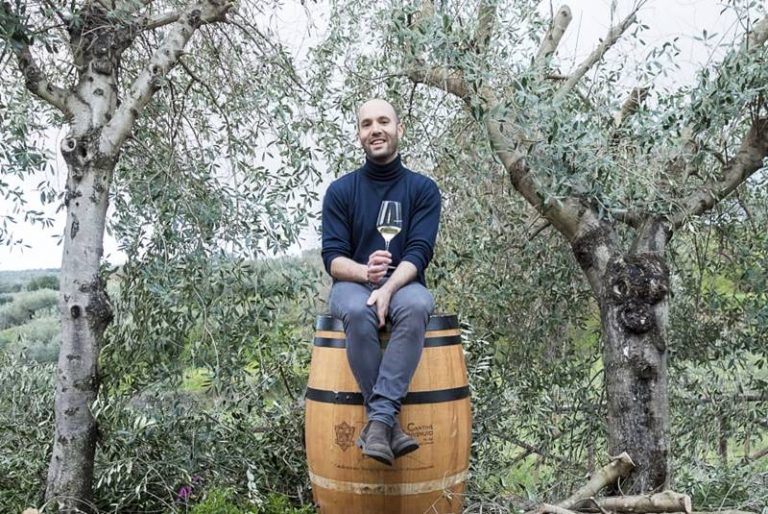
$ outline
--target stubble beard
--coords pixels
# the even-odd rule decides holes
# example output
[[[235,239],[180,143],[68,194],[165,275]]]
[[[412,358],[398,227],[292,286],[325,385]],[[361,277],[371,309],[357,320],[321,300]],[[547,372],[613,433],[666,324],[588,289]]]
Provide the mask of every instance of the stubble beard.
[[[398,152],[398,144],[399,142],[397,137],[393,137],[388,135],[385,144],[381,150],[381,153],[375,153],[375,152],[370,144],[364,146],[365,153],[369,160],[379,164],[387,164],[395,159]]]

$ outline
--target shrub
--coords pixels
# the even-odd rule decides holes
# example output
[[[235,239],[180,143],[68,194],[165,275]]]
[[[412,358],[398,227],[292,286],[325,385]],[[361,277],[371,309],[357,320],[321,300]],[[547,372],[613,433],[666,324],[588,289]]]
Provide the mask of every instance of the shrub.
[[[59,290],[59,278],[55,275],[43,275],[45,276],[36,277],[29,281],[26,287],[27,291],[35,291],[40,289],[44,289]]]
[[[0,332],[0,349],[4,348],[6,352],[39,362],[55,362],[57,358],[60,344],[60,322],[54,318],[42,318],[33,320],[23,325],[15,326]]]
[[[6,351],[15,355],[21,360],[28,361],[32,361],[40,363],[53,363],[57,362],[60,348],[58,341],[54,342],[39,342],[24,343],[20,342],[14,345],[9,346]]]
[[[53,401],[55,369],[53,365],[22,361],[11,355],[0,355],[0,425],[3,434],[0,438],[0,512],[20,512],[29,506],[42,503],[51,442],[53,438]]]
[[[0,306],[0,331],[11,327],[25,324],[36,315],[40,315],[46,310],[51,311],[57,302],[58,296],[58,292],[48,289],[19,293],[14,296],[14,301]]]
[[[766,475],[766,465],[759,462],[741,463],[735,466],[715,466],[700,462],[695,463],[680,468],[676,480],[677,488],[689,494],[694,505],[701,510],[714,510],[733,509],[757,512],[766,512],[765,508],[768,504],[768,490],[765,483]]]
[[[243,514],[252,512],[255,513],[255,508],[241,506],[236,504],[233,500],[234,495],[232,489],[214,489],[207,493],[203,502],[197,504],[191,509],[190,514]]]
[[[187,512],[199,500],[210,510],[215,505],[224,509],[229,503],[241,510],[232,512],[261,512],[244,510],[245,505],[270,505],[270,493],[309,497],[305,458],[301,444],[302,416],[299,407],[266,407],[264,399],[248,390],[227,399],[160,390],[143,392],[140,399],[101,397],[93,409],[103,435],[96,463],[96,503],[103,512],[147,512],[159,510],[167,514]]]
[[[21,291],[23,285],[19,283],[8,283],[2,282],[4,283],[0,283],[0,293],[15,293]]]

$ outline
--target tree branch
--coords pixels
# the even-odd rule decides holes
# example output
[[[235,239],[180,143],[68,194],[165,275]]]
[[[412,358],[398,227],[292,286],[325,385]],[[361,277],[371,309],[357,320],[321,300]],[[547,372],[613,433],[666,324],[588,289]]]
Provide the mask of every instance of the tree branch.
[[[766,447],[751,454],[745,457],[748,462],[751,461],[755,461],[760,459],[768,455],[768,447]]]
[[[422,64],[407,71],[407,75],[415,82],[438,88],[463,100],[466,105],[473,107],[473,99],[478,97],[486,113],[483,119],[493,149],[507,171],[513,186],[539,213],[545,217],[570,241],[577,235],[583,208],[578,198],[549,199],[538,190],[525,160],[529,151],[527,139],[511,117],[493,114],[502,104],[496,99],[493,91],[488,86],[483,86],[476,92],[467,82],[461,70],[442,67],[431,67]],[[478,34],[491,29],[495,8],[493,0],[484,0],[479,9]],[[417,27],[431,13],[432,3],[428,0],[424,0],[419,13],[414,18],[410,26]],[[417,63],[421,63],[419,56],[412,56]]]
[[[650,87],[635,87],[623,104],[620,110],[614,115],[613,124],[614,128],[618,128],[625,122],[628,117],[637,112],[640,107],[648,95]]]
[[[618,24],[610,28],[608,33],[603,41],[598,46],[577,68],[574,72],[570,74],[569,79],[560,88],[554,96],[553,100],[556,102],[560,101],[572,90],[579,81],[605,54],[619,39],[623,34],[636,20],[636,13],[645,2],[638,2],[628,16]]]
[[[140,74],[130,88],[128,97],[122,103],[111,120],[107,123],[102,131],[99,148],[102,154],[109,156],[116,156],[124,141],[130,133],[137,118],[152,96],[160,87],[166,75],[178,61],[186,44],[200,25],[222,21],[233,4],[223,0],[202,0],[190,7],[179,16],[172,29],[165,36],[162,43],[153,54],[147,66]]]
[[[475,50],[477,54],[481,55],[485,53],[493,31],[495,23],[498,0],[481,0],[478,6],[478,13],[477,15],[478,23],[471,45]]]
[[[627,453],[622,453],[605,466],[593,474],[587,484],[578,490],[568,498],[558,503],[559,507],[571,509],[580,502],[594,496],[605,487],[615,482],[621,477],[629,473],[635,466],[632,460]]]
[[[697,172],[690,163],[690,157],[698,151],[700,147],[696,137],[697,135],[691,125],[686,125],[681,130],[681,136],[679,146],[675,154],[668,162],[667,167],[674,174],[681,175],[685,178]],[[741,47],[741,53],[750,53],[761,47],[768,39],[768,16],[754,25],[751,30],[746,34]],[[724,73],[721,68],[720,73]]]
[[[424,84],[441,89],[448,93],[455,95],[466,103],[470,102],[470,95],[469,88],[464,78],[463,74],[460,70],[445,68],[433,67],[428,69],[413,69],[408,72],[408,76],[415,82]]]
[[[572,20],[572,14],[570,8],[565,5],[559,9],[541,43],[533,62],[533,69],[544,69],[548,64],[551,58],[555,52],[567,28]]]
[[[168,12],[153,16],[143,16],[139,22],[139,25],[142,30],[153,30],[175,22],[180,18],[182,12],[176,11]]]
[[[768,155],[768,118],[759,118],[754,120],[736,155],[723,170],[722,177],[718,180],[710,180],[694,192],[680,202],[680,207],[676,214],[671,218],[671,227],[673,231],[682,226],[689,217],[699,215],[709,210],[721,200],[732,192],[755,172],[763,167],[763,161]]]
[[[540,454],[537,447],[531,445],[530,448],[524,448],[524,451],[519,454],[512,459],[509,464],[512,465],[525,459],[529,456],[535,453]],[[548,442],[551,443],[563,436],[565,432],[558,431]],[[547,220],[546,226],[551,225]]]
[[[205,88],[209,95],[209,97],[214,105],[226,119],[226,113],[218,102],[215,93],[210,85],[193,72],[180,56],[177,62],[192,79],[194,81],[200,84]]]
[[[68,19],[64,15],[51,0],[44,0],[44,2],[49,9],[56,14],[59,19],[63,25],[67,26],[69,23]]]
[[[544,202],[544,196],[540,194],[525,160],[527,152],[520,149],[520,145],[524,142],[522,135],[513,123],[503,120],[494,119],[490,116],[486,116],[484,121],[492,148],[508,173],[513,186],[540,214],[546,218],[570,241],[575,237],[578,228],[579,210],[574,199],[569,199],[562,202]]]
[[[17,58],[19,68],[23,76],[28,90],[66,115],[70,114],[67,105],[67,100],[70,92],[49,82],[38,65],[31,52],[30,41],[25,32],[25,28],[17,13],[13,12],[9,3],[3,2],[0,8],[2,15],[2,24],[0,28],[9,37],[6,41],[7,45]]]
[[[596,510],[605,510],[617,512],[660,513],[666,513],[683,512],[687,514],[691,514],[692,507],[690,497],[686,495],[667,490],[659,493],[647,495],[633,496],[607,497],[592,499],[600,508]],[[573,508],[580,510],[593,510],[589,504],[589,499],[580,502]]]
[[[565,465],[578,469],[583,469],[581,466],[562,457],[550,453],[543,449],[535,447],[516,438],[509,436],[500,434],[496,434],[496,436],[504,440],[522,448],[529,452],[537,454],[546,459],[549,459],[557,461]]]
[[[751,51],[763,45],[768,39],[768,17],[764,18],[754,25],[747,38],[746,43],[746,50]]]
[[[559,506],[543,503],[538,508],[533,511],[536,514],[576,514],[575,511],[570,510]]]

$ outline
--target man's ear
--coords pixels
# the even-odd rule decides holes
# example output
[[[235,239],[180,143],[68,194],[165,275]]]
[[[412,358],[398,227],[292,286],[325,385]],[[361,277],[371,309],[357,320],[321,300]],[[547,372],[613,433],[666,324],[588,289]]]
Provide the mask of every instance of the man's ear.
[[[399,139],[400,138],[403,136],[405,128],[403,123],[401,122],[399,122],[397,126],[397,131]]]

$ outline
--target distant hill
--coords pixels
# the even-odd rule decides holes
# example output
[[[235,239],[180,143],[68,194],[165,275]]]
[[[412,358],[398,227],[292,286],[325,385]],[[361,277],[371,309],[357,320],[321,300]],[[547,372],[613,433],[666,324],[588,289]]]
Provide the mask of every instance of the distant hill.
[[[0,293],[17,292],[26,289],[27,284],[36,279],[40,279],[44,277],[54,277],[58,278],[60,270],[56,268],[50,268],[48,269],[18,270],[19,271],[0,271]]]

